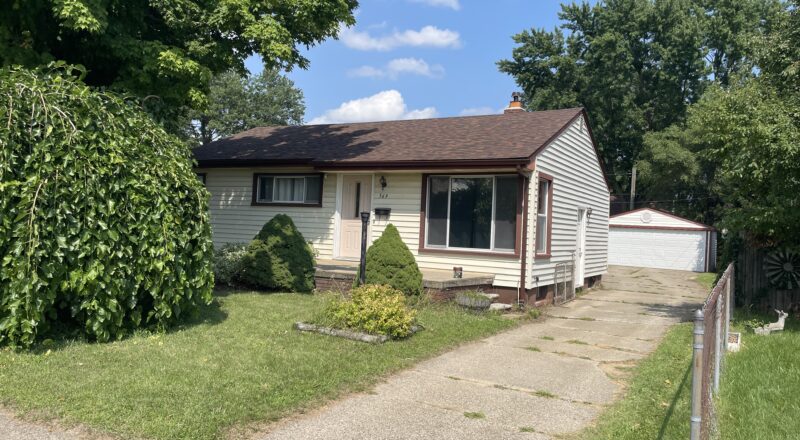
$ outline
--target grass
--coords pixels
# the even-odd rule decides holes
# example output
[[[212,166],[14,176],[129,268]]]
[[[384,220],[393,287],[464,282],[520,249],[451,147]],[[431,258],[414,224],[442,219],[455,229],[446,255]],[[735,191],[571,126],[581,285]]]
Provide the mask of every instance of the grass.
[[[536,432],[535,429],[536,428],[525,426],[521,427],[520,426],[519,431],[522,433],[531,433]]]
[[[539,352],[541,351],[538,347],[534,346],[529,346],[524,349],[534,352]]]
[[[125,437],[141,437],[159,439],[213,439],[251,423],[273,421],[294,412],[319,405],[346,392],[364,390],[384,376],[466,341],[482,337],[516,325],[513,321],[494,315],[476,315],[452,306],[426,306],[419,310],[419,321],[426,329],[408,339],[373,345],[316,334],[300,333],[292,329],[293,322],[310,319],[322,306],[325,300],[319,296],[283,294],[262,294],[241,292],[221,296],[194,321],[165,334],[141,334],[113,343],[58,342],[51,347],[23,353],[0,351],[0,402],[21,412],[59,418],[68,424],[79,423]]]
[[[799,320],[788,318],[784,331],[765,336],[756,335],[741,328],[735,329],[742,332],[742,346],[740,352],[728,354],[721,379],[720,399],[718,404],[719,426],[722,440],[746,439],[750,440],[796,438],[800,432],[800,400],[797,395],[800,390],[800,324]],[[763,318],[768,321],[775,321],[775,315]]]
[[[692,348],[691,350],[692,323],[682,323],[670,329],[655,352],[638,364],[633,370],[628,389],[624,398],[614,404],[601,415],[596,425],[581,433],[580,439],[685,439],[689,437],[689,428]]]
[[[487,416],[481,412],[465,412],[464,415],[466,418],[473,419],[483,419]]]
[[[567,343],[578,345],[590,345],[586,342],[581,340],[575,339],[570,339],[572,340],[568,340]]]
[[[717,273],[701,273],[696,276],[695,281],[703,285],[706,289],[710,291],[714,286],[717,277]]]
[[[533,395],[540,397],[547,398],[554,398],[558,397],[556,395],[546,391],[542,390],[538,390],[534,392],[533,391]]]
[[[553,341],[555,339],[551,336],[543,335],[545,336],[540,336],[539,338],[543,340]]]

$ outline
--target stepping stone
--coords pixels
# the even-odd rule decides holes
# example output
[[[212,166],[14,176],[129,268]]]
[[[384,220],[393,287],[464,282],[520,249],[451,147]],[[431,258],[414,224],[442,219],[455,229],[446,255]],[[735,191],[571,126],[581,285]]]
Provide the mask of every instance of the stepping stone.
[[[489,306],[489,310],[496,311],[503,311],[510,310],[513,306],[509,304],[499,303],[493,303]]]
[[[499,299],[499,294],[483,293],[482,295],[493,300],[496,300],[498,297]]]

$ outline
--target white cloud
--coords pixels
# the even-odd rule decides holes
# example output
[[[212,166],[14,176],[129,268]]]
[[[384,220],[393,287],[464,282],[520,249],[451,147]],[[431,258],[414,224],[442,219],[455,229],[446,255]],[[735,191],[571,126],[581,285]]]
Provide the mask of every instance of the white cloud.
[[[427,4],[431,6],[443,7],[447,7],[456,10],[460,10],[460,5],[459,0],[410,0],[417,3],[423,3]]]
[[[402,74],[410,74],[429,77],[430,78],[441,78],[444,74],[444,68],[440,65],[429,65],[425,60],[414,58],[399,58],[391,60],[383,69],[365,65],[349,71],[347,75],[355,77],[364,77],[379,78],[386,77],[395,79]]]
[[[434,107],[428,107],[421,109],[408,110],[403,98],[400,92],[392,89],[380,92],[371,96],[344,102],[337,108],[328,110],[322,115],[312,119],[309,124],[319,124],[378,121],[408,119],[418,119],[436,117],[438,113]]]
[[[362,32],[347,28],[341,30],[340,39],[346,46],[354,49],[366,51],[370,50],[381,51],[386,51],[403,46],[449,48],[456,48],[461,46],[460,33],[447,29],[440,29],[434,26],[426,26],[418,30],[395,31],[391,34],[378,37],[371,36],[369,32]]]
[[[498,111],[497,109],[493,109],[492,107],[485,106],[483,107],[476,107],[466,108],[462,110],[459,114],[461,116],[466,116],[487,115],[500,113],[503,111]]]

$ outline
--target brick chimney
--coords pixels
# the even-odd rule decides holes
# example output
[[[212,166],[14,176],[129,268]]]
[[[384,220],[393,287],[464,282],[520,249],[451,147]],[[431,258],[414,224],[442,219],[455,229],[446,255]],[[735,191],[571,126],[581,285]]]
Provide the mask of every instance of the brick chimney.
[[[519,112],[523,112],[525,111],[520,100],[520,92],[512,92],[512,100],[504,111],[504,114],[514,113]]]

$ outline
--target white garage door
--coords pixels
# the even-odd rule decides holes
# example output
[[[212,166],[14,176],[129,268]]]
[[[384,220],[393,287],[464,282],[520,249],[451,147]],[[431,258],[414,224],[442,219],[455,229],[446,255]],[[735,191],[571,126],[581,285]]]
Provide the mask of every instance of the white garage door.
[[[664,230],[625,228],[611,227],[609,231],[609,264],[616,265],[683,270],[702,272],[705,266],[705,256],[706,246],[705,241],[706,231]]]

